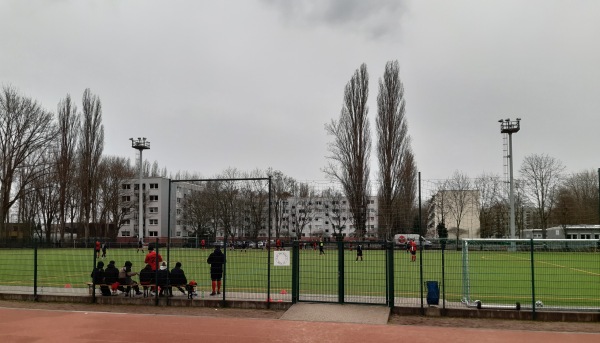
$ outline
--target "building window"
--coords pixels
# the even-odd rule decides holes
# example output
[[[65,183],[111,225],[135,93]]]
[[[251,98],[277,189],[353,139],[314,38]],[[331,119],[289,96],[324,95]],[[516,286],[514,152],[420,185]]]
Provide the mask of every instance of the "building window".
[[[158,201],[158,195],[150,195],[149,198],[150,201]]]
[[[581,239],[591,239],[591,234],[581,234],[580,237],[581,235]]]
[[[128,214],[130,213],[130,209],[128,208],[122,208],[122,214]]]
[[[150,189],[158,189],[158,183],[151,183],[150,185]]]
[[[122,224],[125,225],[130,225],[130,219],[126,219],[122,221]]]
[[[158,213],[158,207],[149,207],[149,213]]]
[[[130,231],[128,230],[123,230],[121,236],[124,237],[129,237],[130,235]]]
[[[158,219],[149,219],[149,224],[152,225],[158,225]]]
[[[130,201],[130,196],[122,196],[122,200],[123,202],[127,202]]]
[[[176,212],[178,215],[182,214],[182,209],[178,208],[176,211]]]
[[[179,231],[177,231],[176,234],[177,237],[180,237],[181,236],[181,232]]]
[[[129,184],[122,184],[122,189],[126,190],[131,189],[131,185]]]
[[[149,231],[149,236],[152,237],[158,237],[158,231]]]

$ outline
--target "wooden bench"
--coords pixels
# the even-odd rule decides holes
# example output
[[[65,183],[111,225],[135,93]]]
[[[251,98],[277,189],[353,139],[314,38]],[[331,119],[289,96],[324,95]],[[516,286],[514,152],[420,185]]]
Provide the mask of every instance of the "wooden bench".
[[[91,295],[92,295],[95,290],[94,284],[91,282],[86,282],[86,284],[88,287],[88,294]],[[116,290],[112,290],[111,285],[105,284],[95,284],[96,287],[100,288],[101,286],[105,286],[111,289],[112,295],[116,295]]]
[[[185,290],[184,294],[186,294],[188,298],[188,299],[192,299],[196,289],[196,285],[183,284],[181,285],[170,285],[166,287],[165,287],[167,291],[168,294],[172,295],[172,288],[176,288],[180,290]],[[139,286],[143,287],[143,294],[144,297],[148,297],[149,295],[150,290],[155,291],[156,286],[154,283],[150,284],[145,284],[140,283]]]

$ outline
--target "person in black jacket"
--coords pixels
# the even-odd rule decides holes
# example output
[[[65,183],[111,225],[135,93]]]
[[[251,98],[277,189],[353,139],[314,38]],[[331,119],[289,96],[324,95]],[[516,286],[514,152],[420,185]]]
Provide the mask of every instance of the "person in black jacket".
[[[110,261],[105,271],[104,270],[105,282],[107,285],[111,285],[114,283],[118,281],[118,277],[119,271],[116,267],[115,265],[115,261]]]
[[[220,293],[222,274],[223,276],[223,265],[226,261],[224,255],[218,246],[214,249],[214,252],[209,255],[207,261],[211,266],[210,270],[211,274],[212,286],[212,293],[209,295],[213,296]]]
[[[155,271],[153,271],[151,266],[150,264],[146,264],[146,266],[140,271],[139,276],[140,283],[143,287],[144,293],[144,297],[148,297],[148,291],[150,288],[154,289],[154,283]]]
[[[182,265],[181,262],[176,262],[175,267],[171,270],[170,275],[170,283],[172,286],[176,286],[183,294],[186,294],[185,289],[181,287],[187,285],[187,279],[184,272],[181,268]]]
[[[109,288],[105,283],[105,272],[103,268],[105,264],[101,261],[99,261],[94,269],[91,274],[92,281],[94,285],[101,285],[100,288],[102,295],[106,296],[106,295],[110,296],[111,292]]]
[[[170,284],[170,277],[169,272],[167,268],[167,263],[164,261],[160,263],[160,267],[156,272],[156,283],[160,289],[159,296],[172,296]]]

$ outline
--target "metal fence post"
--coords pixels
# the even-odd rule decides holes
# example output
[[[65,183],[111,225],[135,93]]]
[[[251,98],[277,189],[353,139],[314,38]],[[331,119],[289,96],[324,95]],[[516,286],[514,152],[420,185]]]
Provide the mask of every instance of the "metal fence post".
[[[293,253],[292,260],[292,304],[296,304],[298,302],[299,294],[299,260],[300,256],[299,251],[299,240],[294,240],[292,247],[292,255]]]
[[[441,263],[442,271],[441,269],[442,275],[442,308],[445,309],[446,302],[445,301],[445,251],[445,238],[441,239],[443,240],[441,252]]]
[[[96,299],[95,290],[96,286],[95,281],[95,273],[97,261],[97,254],[95,249],[95,245],[94,244],[92,248],[93,256],[93,264],[92,283],[92,303],[96,303]]]
[[[344,266],[344,245],[343,241],[337,241],[338,255],[338,303],[344,303],[345,294],[345,281],[344,283],[345,278],[344,273],[345,273]]]
[[[386,274],[387,282],[387,301],[388,307],[393,308],[395,304],[394,271],[394,241],[390,242],[387,242],[386,251],[387,249],[387,256],[386,260],[387,268],[387,276]]]
[[[535,282],[534,255],[534,244],[533,239],[534,238],[530,239],[530,253],[531,259],[530,257],[531,263],[531,281],[532,293],[531,291],[532,297],[532,319],[535,320],[536,318],[536,311],[535,290]]]
[[[34,238],[34,243],[33,241],[34,247],[34,292],[33,297],[34,295],[34,301],[38,300],[37,292],[38,266],[37,261],[38,263],[38,249],[37,242]]]

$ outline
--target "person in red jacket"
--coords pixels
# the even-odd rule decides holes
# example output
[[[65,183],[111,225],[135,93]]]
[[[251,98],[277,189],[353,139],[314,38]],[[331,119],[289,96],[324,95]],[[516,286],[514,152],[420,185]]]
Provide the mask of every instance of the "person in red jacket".
[[[409,243],[409,249],[411,256],[411,262],[415,262],[416,260],[416,256],[417,248],[416,241],[415,243],[414,239],[411,239]]]
[[[156,253],[153,246],[149,246],[148,249],[149,253],[146,255],[145,260],[144,262],[152,267],[152,270],[155,271],[157,267],[158,263],[162,262],[163,260],[161,255]]]
[[[95,250],[97,258],[100,258],[101,243],[97,240],[95,243]]]

